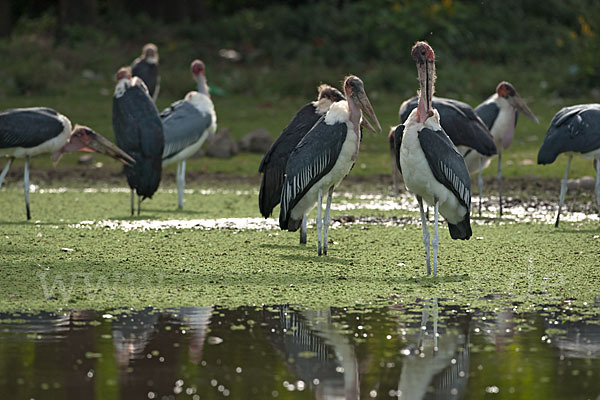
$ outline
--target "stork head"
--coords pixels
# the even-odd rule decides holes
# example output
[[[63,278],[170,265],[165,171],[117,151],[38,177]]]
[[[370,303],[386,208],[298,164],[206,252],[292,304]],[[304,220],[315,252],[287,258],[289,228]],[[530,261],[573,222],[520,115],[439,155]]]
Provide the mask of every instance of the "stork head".
[[[332,102],[337,102],[345,99],[344,95],[337,89],[329,85],[325,84],[321,84],[318,88],[318,101],[324,98],[328,99]]]
[[[521,98],[512,85],[509,82],[503,81],[498,84],[496,89],[497,95],[505,99],[515,110],[520,111],[535,122],[535,123],[539,123],[538,119],[528,107],[525,101]]]
[[[417,113],[418,121],[422,123],[428,118],[433,115],[432,103],[432,99],[434,91],[434,85],[436,77],[435,70],[435,54],[429,43],[422,41],[418,41],[413,47],[411,52],[413,60],[415,61],[417,68],[420,87],[419,96],[419,101],[417,109]]]
[[[192,74],[195,78],[200,75],[204,75],[205,73],[205,67],[204,62],[198,59],[196,59],[192,61],[191,66],[191,70]]]
[[[130,156],[110,141],[87,126],[76,125],[71,134],[66,144],[51,156],[55,164],[59,161],[63,153],[69,153],[77,151],[95,152],[104,154],[121,162],[126,165],[130,165],[135,164],[135,160]]]
[[[123,66],[125,67],[120,67],[115,76],[116,78],[116,82],[118,82],[123,79],[131,79],[132,75],[131,67],[127,66]]]
[[[191,64],[191,70],[194,80],[197,82],[198,92],[203,94],[209,96],[209,89],[206,81],[206,77],[205,64],[200,59],[194,59]]]
[[[159,58],[158,49],[156,45],[152,43],[148,43],[143,46],[141,58],[148,62],[149,63],[153,64],[157,64],[159,62]]]
[[[345,94],[347,98],[352,120],[353,109],[358,108],[367,118],[362,118],[361,124],[365,126],[373,132],[375,133],[383,131],[382,129],[371,104],[366,94],[362,80],[356,76],[352,75],[346,77],[343,85]],[[372,123],[368,119],[370,119],[376,125],[377,129],[373,127]],[[360,118],[360,112],[358,114]]]

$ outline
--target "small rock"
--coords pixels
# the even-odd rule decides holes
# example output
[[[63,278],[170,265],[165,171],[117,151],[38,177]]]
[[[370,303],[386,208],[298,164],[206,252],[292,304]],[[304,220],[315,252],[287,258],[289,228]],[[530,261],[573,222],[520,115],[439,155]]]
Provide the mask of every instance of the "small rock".
[[[93,163],[94,162],[94,158],[93,154],[88,153],[88,154],[81,155],[78,159],[78,164],[81,165],[89,165]]]
[[[263,154],[269,150],[273,141],[269,132],[266,129],[262,128],[251,132],[245,135],[238,143],[240,151],[250,152]]]
[[[584,177],[577,179],[569,179],[567,182],[567,186],[568,190],[580,189],[586,191],[593,190],[595,185],[595,178],[588,176],[584,176]]]
[[[205,152],[208,157],[221,158],[227,158],[231,157],[239,151],[238,145],[231,138],[229,129],[223,129],[217,133],[213,139],[207,144]]]
[[[60,251],[65,252],[70,252],[74,251],[74,249],[68,248],[61,248]]]

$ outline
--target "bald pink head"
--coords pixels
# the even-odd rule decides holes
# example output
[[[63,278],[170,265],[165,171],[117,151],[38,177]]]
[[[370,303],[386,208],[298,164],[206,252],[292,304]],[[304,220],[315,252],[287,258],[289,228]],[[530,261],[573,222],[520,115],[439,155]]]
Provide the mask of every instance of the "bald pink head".
[[[116,80],[118,83],[121,79],[128,78],[126,79],[131,79],[132,75],[131,68],[128,66],[119,68],[116,74]]]
[[[431,46],[427,42],[423,41],[418,41],[420,42],[416,42],[411,51],[412,58],[416,62],[423,63],[428,62],[435,62],[435,54]]]
[[[204,75],[205,73],[205,67],[204,63],[200,60],[199,59],[195,59],[191,64],[191,70],[194,77],[195,77],[201,74]]]

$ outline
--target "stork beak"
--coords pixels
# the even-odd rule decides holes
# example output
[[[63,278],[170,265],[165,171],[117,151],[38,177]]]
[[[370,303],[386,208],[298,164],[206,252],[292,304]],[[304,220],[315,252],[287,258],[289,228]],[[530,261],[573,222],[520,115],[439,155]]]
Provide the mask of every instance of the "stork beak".
[[[516,94],[513,96],[508,97],[508,101],[513,107],[519,111],[520,111],[532,120],[537,124],[539,123],[538,119],[528,107],[524,100],[518,95],[520,94]]]
[[[88,151],[93,151],[104,154],[129,166],[135,164],[135,159],[128,154],[117,146],[101,135],[91,130],[90,135],[92,138],[92,140],[87,146],[90,150],[84,149],[81,150]]]
[[[86,133],[90,140],[85,143],[78,137],[72,134],[68,142],[60,149],[51,156],[55,166],[62,156],[63,153],[69,153],[77,151],[95,152],[104,154],[129,166],[135,164],[135,160],[128,154],[107,139],[101,135],[86,127]]]
[[[364,90],[363,90],[358,93],[355,96],[356,99],[360,108],[363,112],[363,116],[361,124],[370,130],[375,133],[383,131],[372,106]],[[368,119],[372,120],[375,124],[377,128],[373,127],[372,123]]]

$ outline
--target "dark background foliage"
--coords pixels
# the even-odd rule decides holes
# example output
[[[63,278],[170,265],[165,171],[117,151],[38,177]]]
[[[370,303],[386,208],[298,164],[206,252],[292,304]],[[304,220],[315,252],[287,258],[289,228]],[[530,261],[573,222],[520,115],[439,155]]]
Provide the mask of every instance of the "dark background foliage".
[[[9,0],[0,4],[0,58],[0,96],[57,91],[63,90],[64,84],[81,78],[82,71],[108,81],[120,65],[130,63],[145,42],[152,41],[160,47],[162,70],[171,80],[162,90],[178,94],[190,85],[187,67],[192,58],[200,57],[208,64],[212,84],[230,93],[259,94],[268,92],[280,97],[290,93],[312,95],[316,81],[338,81],[347,73],[359,74],[380,90],[410,94],[414,89],[414,67],[408,53],[415,40],[427,39],[436,51],[440,73],[437,91],[463,98],[465,92],[477,98],[489,94],[499,79],[511,80],[529,91],[574,96],[597,90],[600,79],[600,2],[592,0],[481,0],[367,0],[309,1],[135,0],[131,1],[101,0]]]

